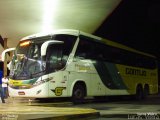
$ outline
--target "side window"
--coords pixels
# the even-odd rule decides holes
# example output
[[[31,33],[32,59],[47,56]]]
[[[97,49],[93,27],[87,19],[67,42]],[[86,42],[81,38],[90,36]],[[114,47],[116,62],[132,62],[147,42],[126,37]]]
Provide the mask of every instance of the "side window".
[[[48,69],[47,70],[49,73],[52,72],[62,69],[64,67],[62,63],[62,45],[60,44],[55,44],[50,46],[49,46],[47,50],[47,67]]]
[[[88,38],[82,37],[80,37],[80,41],[78,46],[76,52],[75,56],[78,57],[84,58],[87,59],[93,59],[91,58],[95,57],[94,52],[94,47],[95,45],[91,42],[90,42]]]
[[[69,35],[62,34],[59,34],[52,36],[52,39],[55,40],[63,41],[64,42],[63,49],[63,53],[64,57],[68,57],[72,50],[74,45],[77,38],[77,36]]]
[[[120,49],[110,46],[103,44],[97,44],[96,49],[97,59],[99,60],[108,61],[106,62],[121,63],[122,61],[122,54]]]
[[[93,57],[97,60],[104,61],[108,60],[109,56],[108,52],[109,54],[107,47],[104,45],[100,43],[96,43],[95,46],[95,54],[94,52],[95,57]]]
[[[80,41],[78,46],[77,49],[75,56],[78,57],[86,59],[90,59],[95,60],[109,62],[126,65],[131,66],[147,68],[152,69],[156,67],[156,63],[154,59],[140,54],[128,51],[117,47],[109,46],[94,40],[95,39],[84,36],[80,36]]]
[[[69,56],[72,51],[73,48],[76,40],[77,38],[77,36],[65,34],[55,34],[57,35],[53,35],[52,38],[53,40],[57,40],[65,42],[64,43],[62,49],[63,53],[62,51],[62,62],[64,63],[62,63],[65,67],[65,65],[67,62]]]

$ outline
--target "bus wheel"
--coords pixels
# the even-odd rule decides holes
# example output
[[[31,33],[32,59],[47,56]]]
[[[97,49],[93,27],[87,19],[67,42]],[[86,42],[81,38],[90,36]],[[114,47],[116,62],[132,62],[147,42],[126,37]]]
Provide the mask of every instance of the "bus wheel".
[[[143,98],[143,89],[141,85],[138,85],[136,89],[136,95],[135,96],[136,100],[142,100]]]
[[[76,84],[73,89],[72,99],[73,103],[82,103],[84,101],[85,93],[85,89],[84,85],[80,84]]]

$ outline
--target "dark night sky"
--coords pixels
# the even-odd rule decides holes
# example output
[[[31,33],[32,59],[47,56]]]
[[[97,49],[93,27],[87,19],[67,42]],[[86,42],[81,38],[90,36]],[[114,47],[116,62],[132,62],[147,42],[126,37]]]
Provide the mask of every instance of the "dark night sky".
[[[98,36],[106,38],[117,42],[122,43],[137,49],[140,50],[153,54],[160,58],[160,0],[123,0],[120,4],[115,10],[104,22],[97,30],[94,34]]]

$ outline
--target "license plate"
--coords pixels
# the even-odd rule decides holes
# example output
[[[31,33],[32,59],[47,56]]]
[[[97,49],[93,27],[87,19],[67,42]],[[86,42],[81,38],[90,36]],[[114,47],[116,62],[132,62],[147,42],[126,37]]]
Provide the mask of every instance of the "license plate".
[[[19,94],[17,95],[25,95],[25,92],[21,91],[17,93]]]

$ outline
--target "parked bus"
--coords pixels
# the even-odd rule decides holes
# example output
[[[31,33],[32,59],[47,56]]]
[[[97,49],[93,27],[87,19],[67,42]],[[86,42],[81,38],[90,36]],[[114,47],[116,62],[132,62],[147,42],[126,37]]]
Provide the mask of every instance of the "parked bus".
[[[26,38],[21,39],[16,49],[12,60],[10,64],[9,95],[12,97],[54,98],[57,97],[71,97],[73,101],[78,102],[82,101],[86,97],[90,96],[95,97],[102,96],[125,95],[135,95],[137,99],[141,99],[147,97],[148,94],[154,94],[158,93],[158,71],[156,57],[151,55],[134,49],[118,43],[108,40],[77,30],[65,29],[59,30],[46,34],[37,34],[25,37]]]

